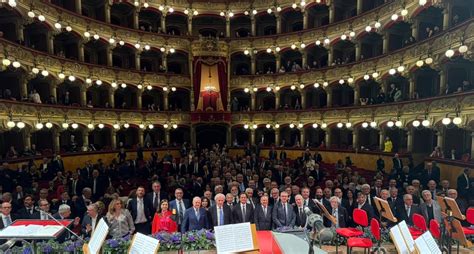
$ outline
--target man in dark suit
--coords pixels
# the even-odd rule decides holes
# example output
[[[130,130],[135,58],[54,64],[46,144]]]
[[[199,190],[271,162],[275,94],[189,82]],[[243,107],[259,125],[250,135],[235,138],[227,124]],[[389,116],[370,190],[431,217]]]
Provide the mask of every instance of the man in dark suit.
[[[57,213],[53,214],[53,216],[52,217],[58,220],[62,220],[71,219],[71,210],[69,206],[64,204],[65,205],[60,205]],[[68,231],[64,231],[61,235],[57,237],[57,241],[61,243],[65,241],[67,236],[69,236],[70,233]],[[77,217],[73,219],[73,223],[68,227],[72,230],[79,225],[80,225],[80,219],[81,218]]]
[[[256,207],[254,213],[254,221],[256,225],[256,229],[259,230],[271,230],[272,228],[272,208],[269,204],[269,197],[265,195],[260,198],[260,204],[256,205]]]
[[[97,200],[104,195],[106,189],[109,185],[107,179],[106,179],[100,175],[98,170],[96,169],[97,170],[93,170],[92,177],[90,180],[89,185],[92,191],[92,195],[95,201],[96,200]]]
[[[86,237],[90,237],[93,233],[100,220],[102,216],[98,214],[98,207],[96,204],[92,204],[87,207],[87,214],[83,216],[81,231],[82,235]]]
[[[215,205],[212,205],[209,210],[211,218],[211,222],[209,223],[213,226],[212,227],[225,225],[232,224],[232,212],[229,206],[228,206],[224,204],[225,200],[225,198],[224,194],[220,193],[215,196]]]
[[[291,227],[295,226],[296,216],[292,207],[288,202],[289,196],[287,192],[283,191],[280,195],[280,202],[279,202],[273,207],[272,211],[272,215],[273,227],[277,228],[285,226]]]
[[[196,155],[193,159],[193,162],[188,167],[188,172],[192,175],[199,176],[203,176],[202,167],[199,162],[199,159]]]
[[[233,223],[243,223],[248,222],[253,223],[254,214],[254,210],[252,205],[247,203],[248,198],[246,193],[240,193],[239,198],[239,203],[233,207],[232,212],[232,219]]]
[[[177,215],[177,222],[179,228],[183,222],[185,211],[190,207],[190,203],[188,199],[183,199],[184,192],[181,188],[177,188],[175,191],[175,200],[170,201],[169,204],[169,208],[171,211],[175,210]]]
[[[403,163],[401,159],[400,160],[399,155],[397,152],[392,159],[393,165],[393,172],[399,173],[403,167]]]
[[[397,207],[395,212],[397,220],[402,222],[404,219],[409,226],[413,226],[413,214],[417,213],[418,214],[422,215],[422,213],[418,205],[413,203],[413,196],[410,194],[405,194],[403,198],[404,202],[404,204],[400,206]]]
[[[151,233],[151,228],[150,223],[152,219],[152,215],[150,213],[150,205],[144,197],[145,195],[145,187],[139,186],[136,191],[136,197],[130,200],[128,204],[128,209],[130,212],[135,225],[135,231],[146,235]]]
[[[188,231],[204,229],[209,227],[208,219],[206,211],[204,208],[201,208],[201,198],[197,197],[193,197],[193,206],[185,211],[183,221],[181,225],[181,232],[183,233]]]
[[[345,228],[348,224],[349,215],[348,214],[347,209],[346,209],[340,205],[339,206],[339,202],[338,197],[334,196],[330,198],[330,203],[331,209],[328,210],[329,213],[336,218],[336,223],[335,225],[329,220],[325,217],[324,218],[324,226],[329,227],[333,226],[336,228]]]
[[[18,210],[17,215],[16,217],[19,219],[31,219],[34,217],[39,217],[39,212],[37,212],[34,208],[34,201],[32,196],[30,195],[25,195],[23,201],[23,207]]]
[[[160,208],[159,205],[162,199],[168,199],[168,194],[162,191],[161,190],[161,183],[158,181],[154,181],[152,184],[152,189],[153,191],[146,194],[146,198],[145,199],[147,200],[148,204],[151,204],[150,209],[150,215],[152,215]]]
[[[82,180],[78,173],[73,173],[72,178],[68,183],[69,188],[69,193],[71,197],[75,196],[76,195],[81,195],[81,193],[86,184],[85,183],[83,179]]]
[[[392,187],[394,188],[391,188],[389,192],[390,192],[390,196],[387,200],[392,210],[393,210],[397,207],[403,204],[403,200],[398,194],[398,190],[396,187]]]
[[[324,205],[327,210],[329,210],[330,206],[330,204],[328,200],[324,198],[323,193],[323,191],[321,187],[318,187],[316,190],[315,196],[315,200],[319,202]],[[318,206],[316,206],[315,210],[318,214],[322,215],[322,212],[320,210]]]
[[[65,192],[61,193],[61,199],[54,202],[56,200],[53,200],[53,204],[51,205],[51,209],[53,212],[57,212],[59,208],[60,205],[65,204],[69,205],[71,207],[71,211],[73,215],[73,217],[76,213],[74,205],[72,201],[69,196],[68,192],[67,191],[63,191]]]
[[[17,218],[11,214],[12,208],[12,204],[9,202],[2,202],[1,207],[1,215],[0,226],[0,230],[12,224],[12,222]]]
[[[310,172],[310,177],[311,175],[314,179],[316,183],[317,183],[321,182],[324,178],[325,177],[325,173],[320,169],[320,165],[319,164],[315,164],[313,167],[314,169],[309,168]]]
[[[458,176],[457,181],[457,191],[460,197],[465,199],[467,200],[469,195],[468,195],[471,190],[470,185],[470,169],[465,167],[462,174]]]
[[[357,195],[357,203],[355,207],[363,210],[366,211],[368,218],[369,222],[375,215],[374,210],[372,206],[368,204],[367,200],[367,196],[361,192],[360,191]]]
[[[306,221],[307,217],[305,212],[304,209],[304,202],[303,197],[299,194],[298,193],[295,197],[295,202],[294,211],[296,215],[295,226],[302,227],[303,227],[306,225]]]
[[[276,169],[273,174],[272,179],[272,180],[277,182],[278,186],[282,185],[284,182],[284,178],[285,180],[286,175],[283,171],[283,167],[282,165],[279,165],[275,166]]]
[[[434,162],[427,162],[426,167],[423,174],[424,176],[424,178],[422,184],[425,185],[431,180],[433,180],[437,183],[436,184],[440,183],[440,169],[437,165],[436,161],[432,161]]]
[[[318,209],[315,203],[310,197],[310,189],[307,187],[303,187],[301,191],[301,194],[303,198],[303,205],[304,207],[308,207],[313,213],[317,213]]]
[[[76,216],[83,217],[87,210],[87,206],[91,204],[92,202],[91,197],[92,199],[92,192],[90,188],[87,187],[82,190],[82,195],[76,199],[76,200],[74,203],[76,210]]]
[[[468,206],[467,202],[462,198],[459,198],[458,196],[458,192],[454,189],[449,189],[448,192],[448,197],[454,199],[456,202],[459,208],[459,209],[463,215],[465,215],[467,210]],[[463,222],[465,222],[464,220]]]

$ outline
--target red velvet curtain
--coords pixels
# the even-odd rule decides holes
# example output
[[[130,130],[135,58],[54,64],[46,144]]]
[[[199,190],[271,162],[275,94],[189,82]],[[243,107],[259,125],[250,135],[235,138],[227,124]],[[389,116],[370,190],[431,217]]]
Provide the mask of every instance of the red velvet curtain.
[[[198,105],[200,93],[200,89],[201,73],[202,61],[198,61],[198,57],[195,57],[194,60],[193,76],[194,78],[193,82],[194,96],[194,109],[196,110]]]
[[[225,58],[221,58],[219,62],[217,63],[218,67],[219,82],[219,86],[222,102],[222,106],[223,104],[224,111],[227,111],[227,103],[228,99],[227,97],[228,93],[227,74],[227,63]]]

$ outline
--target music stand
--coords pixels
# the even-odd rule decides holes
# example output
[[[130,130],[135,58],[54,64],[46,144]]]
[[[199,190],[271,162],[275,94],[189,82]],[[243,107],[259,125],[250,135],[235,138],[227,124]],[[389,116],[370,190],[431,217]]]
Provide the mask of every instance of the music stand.
[[[444,246],[448,253],[451,253],[451,239],[456,239],[458,248],[457,249],[457,253],[459,253],[459,244],[461,243],[465,246],[470,246],[471,243],[467,240],[463,231],[459,220],[464,220],[465,216],[461,212],[455,200],[455,199],[447,197],[437,196],[437,200],[441,208],[442,213],[446,214],[446,217],[441,225],[441,231],[440,248],[442,251]]]
[[[392,222],[395,223],[397,222],[397,219],[393,214],[389,204],[387,203],[389,202],[378,197],[374,197],[375,204],[380,216],[379,220],[381,221],[382,217],[383,217]]]
[[[337,224],[337,219],[329,213],[324,205],[317,200],[314,200],[317,205],[322,212],[324,216],[332,222],[332,223]]]

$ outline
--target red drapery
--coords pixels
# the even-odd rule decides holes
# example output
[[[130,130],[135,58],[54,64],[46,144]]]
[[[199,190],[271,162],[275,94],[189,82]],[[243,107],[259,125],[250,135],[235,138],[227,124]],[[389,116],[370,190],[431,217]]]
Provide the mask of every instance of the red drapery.
[[[227,111],[227,102],[228,100],[227,95],[228,91],[227,76],[227,63],[224,58],[220,58],[221,62],[220,60],[217,64],[218,65],[219,81],[219,86],[222,102],[222,106],[223,104],[224,111]]]
[[[200,89],[201,73],[202,61],[197,61],[197,58],[195,58],[194,68],[193,72],[194,78],[193,82],[194,96],[194,109],[196,110],[198,105],[200,93]]]
[[[211,66],[217,64],[218,76],[219,88],[219,92],[221,99],[222,104],[224,111],[227,111],[227,105],[228,99],[227,92],[228,94],[227,69],[227,63],[226,58],[222,57],[207,59],[203,57],[195,57],[193,65],[194,65],[193,72],[194,106],[195,110],[197,110],[199,100],[200,96],[201,81],[201,77],[202,63],[207,64]]]

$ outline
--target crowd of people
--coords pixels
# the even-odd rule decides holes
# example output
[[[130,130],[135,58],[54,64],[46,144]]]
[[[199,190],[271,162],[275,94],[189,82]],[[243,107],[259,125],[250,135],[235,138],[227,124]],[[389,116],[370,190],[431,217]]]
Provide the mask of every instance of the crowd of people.
[[[470,177],[470,169],[466,169],[457,179],[457,188],[452,188],[448,180],[440,178],[440,168],[433,162],[417,165],[403,161],[395,154],[392,165],[386,165],[381,158],[373,163],[377,171],[366,171],[356,168],[349,157],[344,163],[341,159],[335,165],[327,164],[318,152],[313,153],[307,148],[299,158],[293,160],[278,155],[278,151],[273,149],[261,158],[251,147],[244,148],[243,155],[230,155],[227,148],[216,144],[212,148],[195,150],[188,146],[182,149],[179,157],[174,157],[169,150],[161,158],[155,153],[146,161],[143,156],[143,151],[137,151],[136,159],[127,158],[127,154],[120,153],[109,165],[100,160],[94,163],[90,161],[76,169],[65,168],[60,155],[50,160],[46,158],[39,166],[29,162],[18,169],[13,169],[6,163],[0,166],[1,228],[8,226],[16,219],[48,219],[48,214],[58,219],[73,219],[72,229],[85,236],[91,234],[102,217],[109,223],[110,237],[117,238],[137,232],[148,234],[163,231],[171,232],[196,230],[234,223],[248,222],[255,223],[258,230],[270,230],[282,227],[303,227],[306,222],[305,206],[315,213],[321,213],[315,201],[320,202],[337,219],[335,223],[325,219],[324,226],[336,228],[354,225],[352,212],[356,207],[365,210],[369,218],[378,218],[373,197],[379,197],[388,201],[397,218],[413,225],[413,213],[421,214],[427,221],[434,219],[441,222],[440,209],[434,195],[448,196],[455,199],[463,214],[474,202],[473,181]]]

